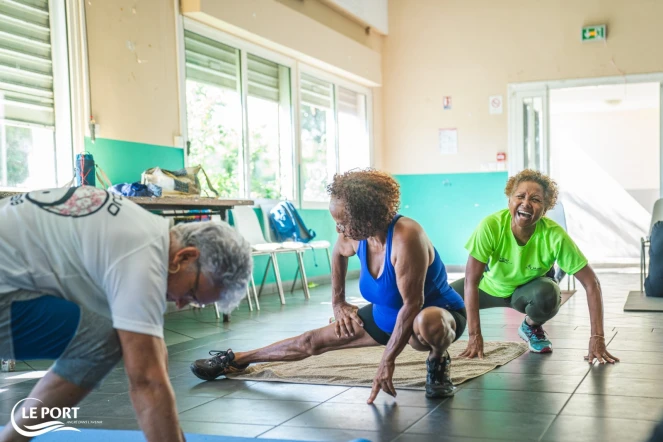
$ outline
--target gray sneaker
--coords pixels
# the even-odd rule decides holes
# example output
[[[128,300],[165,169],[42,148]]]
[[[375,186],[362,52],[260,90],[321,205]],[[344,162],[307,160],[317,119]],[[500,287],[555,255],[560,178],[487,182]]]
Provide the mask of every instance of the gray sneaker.
[[[224,351],[210,351],[209,353],[212,357],[208,359],[203,359],[197,360],[190,365],[190,369],[194,375],[203,380],[209,381],[213,380],[222,375],[233,374],[240,373],[248,367],[248,364],[242,366],[234,363],[235,355],[231,349]]]
[[[425,386],[427,398],[441,398],[450,397],[454,395],[457,389],[452,383],[450,375],[450,367],[451,361],[448,351],[445,356],[439,360],[433,360],[428,359],[426,362],[427,366],[427,377]]]

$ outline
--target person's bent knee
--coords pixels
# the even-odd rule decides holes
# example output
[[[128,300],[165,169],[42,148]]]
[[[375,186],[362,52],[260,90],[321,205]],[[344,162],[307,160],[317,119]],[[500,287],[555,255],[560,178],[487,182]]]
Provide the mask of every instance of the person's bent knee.
[[[525,311],[529,318],[537,324],[542,324],[553,318],[557,313],[561,305],[561,292],[559,287],[555,282],[548,278],[543,277],[531,283],[532,285],[528,288],[531,292]]]
[[[98,385],[117,364],[122,356],[121,345],[116,331],[112,325],[112,321],[91,312],[82,310],[79,326],[74,337],[61,356],[57,360],[52,368],[53,372],[67,381],[80,387],[91,389]]]
[[[534,296],[534,301],[542,311],[551,313],[555,312],[559,309],[561,301],[561,291],[559,287],[555,282],[548,278],[541,278],[538,284],[537,290]]]
[[[453,317],[447,318],[444,311],[440,308],[425,308],[419,313],[415,319],[415,324],[413,328],[414,335],[421,343],[427,343],[432,340],[438,341],[443,341],[449,338],[452,340],[455,338],[455,326]]]

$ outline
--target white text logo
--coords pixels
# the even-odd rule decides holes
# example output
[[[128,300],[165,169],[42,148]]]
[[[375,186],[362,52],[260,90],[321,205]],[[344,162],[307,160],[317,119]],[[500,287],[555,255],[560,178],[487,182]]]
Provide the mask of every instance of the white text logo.
[[[34,425],[24,425],[23,429],[15,422],[15,410],[20,403],[29,400],[34,400],[43,403],[41,400],[34,398],[27,398],[18,402],[12,409],[11,422],[15,430],[24,437],[36,437],[50,432],[61,431],[74,431],[79,432],[81,431],[73,427],[68,427],[62,422],[55,420],[48,421]],[[78,411],[81,407],[56,407],[52,408],[44,407],[26,407],[21,409],[21,417],[24,419],[58,419],[62,418],[71,419],[76,419]]]

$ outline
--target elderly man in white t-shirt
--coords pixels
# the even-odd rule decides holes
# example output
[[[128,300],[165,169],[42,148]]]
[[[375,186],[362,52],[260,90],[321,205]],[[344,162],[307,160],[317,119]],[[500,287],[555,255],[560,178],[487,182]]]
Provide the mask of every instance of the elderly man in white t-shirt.
[[[167,371],[167,351],[163,339],[163,319],[168,299],[179,306],[219,302],[223,310],[230,311],[244,296],[252,268],[250,246],[228,224],[212,222],[181,224],[169,229],[168,221],[148,212],[126,199],[92,187],[33,191],[0,201],[0,357],[7,359],[56,359],[55,363],[27,397],[41,400],[22,402],[23,407],[71,407],[84,398],[123,357],[132,399],[140,425],[149,441],[182,441],[183,437],[179,426],[174,396]],[[27,440],[29,435],[24,429],[45,420],[25,419],[21,409],[16,409],[14,425],[6,425],[0,436],[0,442]]]

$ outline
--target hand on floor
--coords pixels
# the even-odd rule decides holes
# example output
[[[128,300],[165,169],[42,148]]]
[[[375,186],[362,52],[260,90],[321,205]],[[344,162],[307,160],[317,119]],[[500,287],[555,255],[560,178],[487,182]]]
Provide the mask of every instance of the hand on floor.
[[[588,361],[589,364],[593,364],[594,360],[597,360],[600,364],[611,363],[619,362],[619,358],[613,356],[607,351],[604,338],[600,336],[592,336],[590,338],[588,355],[583,358]]]
[[[380,391],[381,390],[390,395],[396,398],[396,391],[392,380],[395,367],[395,363],[383,360],[381,362],[376,375],[374,379],[371,393],[369,399],[367,400],[367,404],[372,404]]]
[[[483,339],[481,334],[477,335],[471,335],[469,338],[466,350],[458,356],[464,358],[472,358],[477,357],[482,360],[484,356],[484,344]]]

